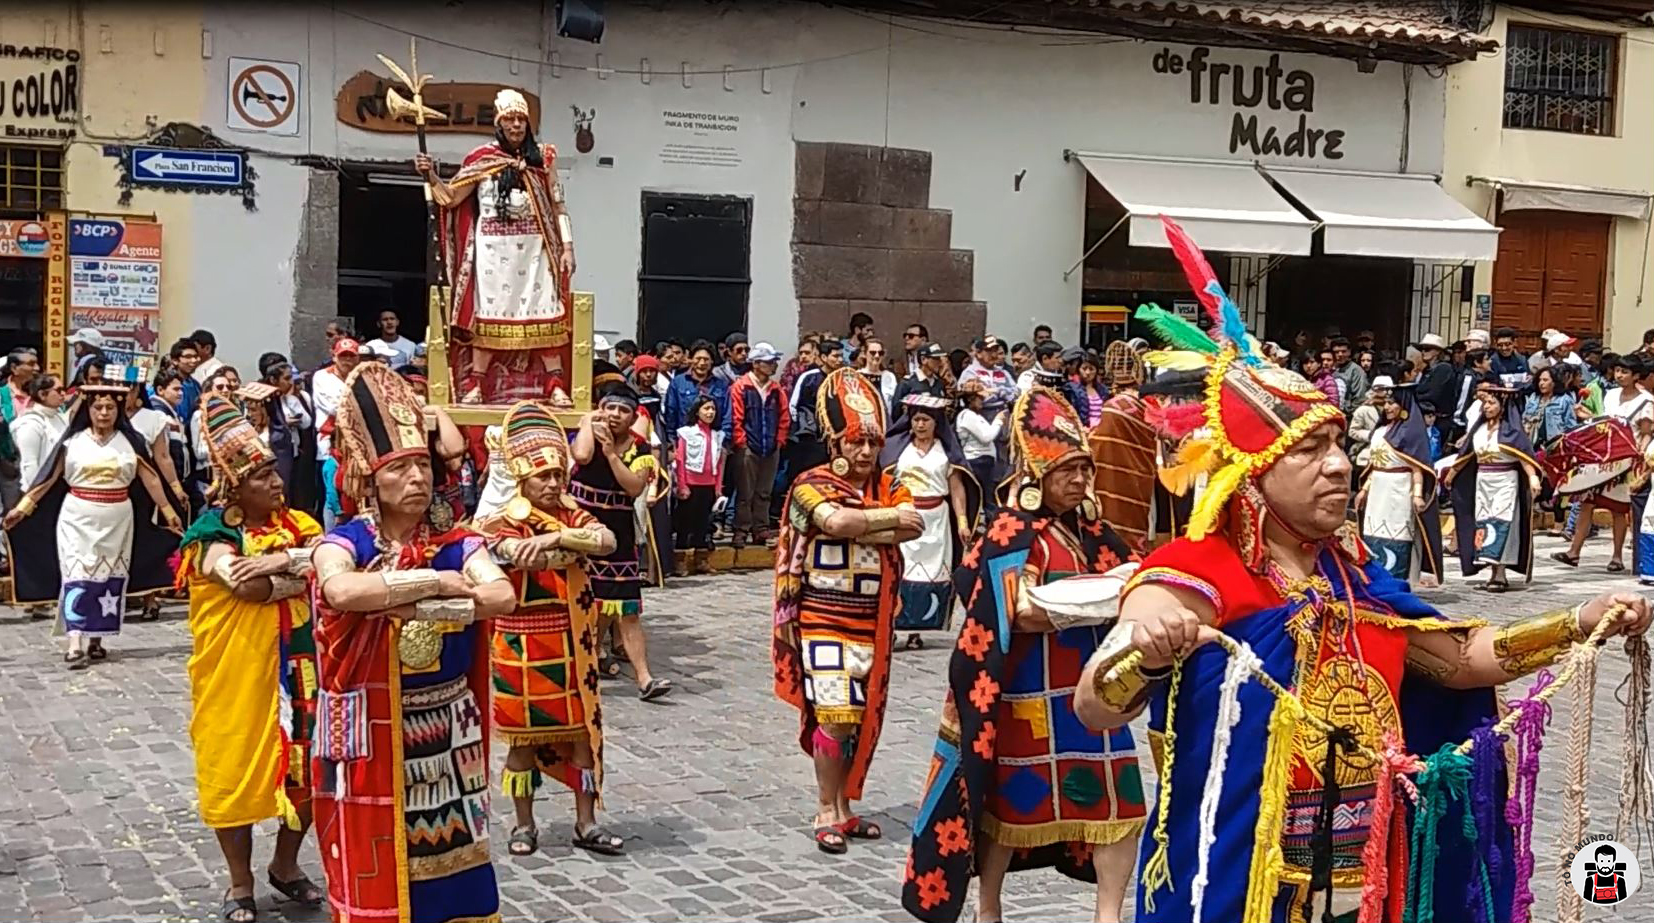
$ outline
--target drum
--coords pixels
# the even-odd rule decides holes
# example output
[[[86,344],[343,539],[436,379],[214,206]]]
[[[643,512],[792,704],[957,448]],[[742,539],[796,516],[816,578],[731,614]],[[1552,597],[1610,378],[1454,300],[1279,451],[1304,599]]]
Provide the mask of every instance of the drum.
[[[1639,454],[1634,434],[1626,422],[1616,417],[1596,417],[1553,441],[1544,454],[1543,461],[1552,482],[1557,485],[1556,492],[1561,495],[1576,494],[1611,483],[1629,471],[1636,462]]]

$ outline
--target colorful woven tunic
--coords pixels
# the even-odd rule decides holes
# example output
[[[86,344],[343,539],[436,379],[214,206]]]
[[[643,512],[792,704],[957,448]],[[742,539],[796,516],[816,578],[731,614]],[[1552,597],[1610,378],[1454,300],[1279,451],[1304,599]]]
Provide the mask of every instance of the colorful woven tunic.
[[[602,723],[596,662],[596,602],[578,560],[569,566],[538,571],[507,570],[518,600],[515,612],[491,620],[491,655],[493,686],[493,721],[496,734],[509,746],[547,745],[544,764],[561,766],[560,777],[568,786],[600,791]],[[564,528],[591,528],[598,520],[582,509],[565,509],[554,515],[530,507],[520,521],[508,513],[476,523],[477,530],[490,539],[527,538]],[[557,757],[557,747],[582,741],[589,742],[595,764],[589,779]]]
[[[1128,727],[1099,736],[1082,726],[1073,712],[1073,691],[1086,662],[1107,633],[1108,625],[1082,625],[1051,632],[1017,630],[1017,614],[1027,610],[1024,590],[1075,575],[1106,572],[1130,555],[1124,542],[1099,521],[1061,521],[1048,515],[1006,508],[999,511],[956,575],[956,588],[967,603],[966,617],[949,665],[949,690],[926,788],[913,829],[913,844],[903,890],[903,906],[922,921],[952,921],[960,916],[972,874],[978,832],[1016,850],[1010,870],[1054,866],[1069,877],[1095,882],[1091,850],[1140,833],[1146,811],[1134,740]]]
[[[819,525],[838,508],[864,510],[894,507],[912,502],[908,491],[886,475],[877,475],[865,492],[821,466],[801,474],[785,502],[778,541],[774,633],[772,655],[776,695],[801,711],[801,748],[811,755],[813,733],[821,724],[859,724],[844,791],[849,799],[859,799],[882,724],[889,679],[890,648],[901,568],[896,546],[866,544],[825,534]]]
[[[289,598],[263,603],[237,599],[228,587],[198,567],[211,543],[223,543],[239,555],[258,556],[302,547],[322,534],[320,526],[304,512],[283,509],[276,520],[256,529],[228,526],[220,510],[206,510],[183,537],[178,582],[190,592],[189,626],[194,645],[187,666],[190,679],[192,710],[190,726],[201,815],[207,826],[217,829],[247,826],[280,815],[309,800],[309,758],[317,685],[310,607],[306,598]]]
[[[498,893],[489,848],[487,623],[447,626],[432,647],[417,642],[399,622],[378,613],[336,611],[322,603],[317,609],[316,638],[320,692],[314,750],[315,821],[334,919],[340,923],[382,923],[393,916],[407,923],[485,923],[499,919]],[[361,572],[425,567],[458,572],[482,540],[459,530],[432,536],[422,525],[395,560],[386,559],[372,516],[362,516],[331,531],[323,541],[347,549]]]
[[[589,558],[587,568],[591,589],[598,601],[601,614],[608,616],[641,616],[644,579],[640,569],[635,499],[621,487],[605,457],[598,451],[590,462],[576,467],[568,492],[579,505],[613,533],[616,539],[616,549],[611,554]],[[656,461],[636,434],[630,434],[630,444],[620,449],[622,461],[633,471],[640,473],[655,467]]]

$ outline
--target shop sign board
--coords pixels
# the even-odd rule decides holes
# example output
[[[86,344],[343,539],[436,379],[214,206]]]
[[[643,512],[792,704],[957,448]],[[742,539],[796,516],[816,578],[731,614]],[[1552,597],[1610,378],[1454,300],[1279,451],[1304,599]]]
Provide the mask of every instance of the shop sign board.
[[[154,357],[159,344],[162,249],[162,227],[159,223],[116,219],[75,219],[68,221],[69,251],[68,257],[69,329],[94,328],[106,336],[105,352],[112,361],[130,362],[136,357]]]
[[[424,105],[446,115],[444,120],[426,122],[426,133],[467,133],[491,136],[495,133],[493,104],[496,95],[506,85],[495,83],[427,83],[421,92]],[[385,94],[388,87],[400,87],[392,79],[362,70],[347,80],[340,88],[336,97],[336,116],[340,123],[365,131],[380,133],[414,133],[417,127],[410,121],[403,121],[390,116]],[[529,123],[536,126],[540,124],[540,98],[535,94],[513,87],[523,93],[529,108]]]
[[[1346,126],[1327,123],[1316,111],[1316,74],[1305,66],[1283,65],[1281,53],[1273,53],[1263,62],[1246,53],[1198,46],[1185,50],[1163,47],[1151,58],[1152,73],[1188,86],[1187,104],[1196,107],[1215,107],[1228,112],[1227,153],[1240,158],[1266,157],[1299,159],[1312,162],[1338,161],[1345,157]],[[1336,62],[1328,57],[1327,66]]]
[[[64,142],[74,137],[80,109],[79,65],[81,56],[79,50],[46,46],[0,44],[0,140]]]
[[[46,258],[49,250],[49,233],[45,223],[32,220],[0,220],[0,258]]]
[[[68,220],[63,211],[48,212],[46,224],[49,242],[45,305],[44,343],[46,347],[46,371],[61,378],[65,375],[68,307]]]

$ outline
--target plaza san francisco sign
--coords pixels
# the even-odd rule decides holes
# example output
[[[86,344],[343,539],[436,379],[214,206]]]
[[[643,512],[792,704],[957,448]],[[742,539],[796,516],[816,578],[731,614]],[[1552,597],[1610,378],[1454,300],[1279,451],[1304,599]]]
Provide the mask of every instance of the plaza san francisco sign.
[[[1314,74],[1301,68],[1283,69],[1280,54],[1270,54],[1266,63],[1243,63],[1214,59],[1210,48],[1198,45],[1185,54],[1164,47],[1151,59],[1154,73],[1185,81],[1191,106],[1223,106],[1233,110],[1228,127],[1228,153],[1232,154],[1334,161],[1344,158],[1345,130],[1326,126],[1315,119],[1316,88]]]

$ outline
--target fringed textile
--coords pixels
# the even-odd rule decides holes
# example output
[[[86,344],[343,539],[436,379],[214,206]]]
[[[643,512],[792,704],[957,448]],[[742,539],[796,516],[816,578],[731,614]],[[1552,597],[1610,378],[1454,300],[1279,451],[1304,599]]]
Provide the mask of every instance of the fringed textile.
[[[1513,793],[1506,806],[1506,821],[1511,825],[1515,844],[1512,923],[1531,923],[1531,907],[1535,899],[1529,884],[1536,867],[1532,847],[1535,801],[1544,731],[1551,719],[1552,711],[1548,701],[1534,697],[1556,680],[1549,670],[1541,669],[1526,698],[1507,703],[1518,716],[1510,731],[1515,748],[1515,757]]]
[[[1173,666],[1167,694],[1167,712],[1163,742],[1164,761],[1158,768],[1157,821],[1151,836],[1156,844],[1155,850],[1143,864],[1140,872],[1144,908],[1152,913],[1154,909],[1154,892],[1171,884],[1168,849],[1169,837],[1167,830],[1171,793],[1171,780],[1176,750],[1175,705],[1181,683],[1182,664],[1179,660]]]
[[[1472,876],[1467,885],[1466,902],[1473,914],[1473,923],[1495,923],[1491,893],[1498,887],[1497,870],[1502,867],[1502,857],[1494,834],[1496,820],[1494,802],[1497,795],[1498,776],[1497,771],[1504,756],[1503,740],[1490,728],[1476,728],[1471,736],[1470,810],[1465,813],[1467,837],[1473,834],[1480,874]],[[1477,896],[1478,889],[1487,895],[1485,902]]]
[[[1571,707],[1568,750],[1566,760],[1562,815],[1563,819],[1556,845],[1557,856],[1570,855],[1582,840],[1589,823],[1586,793],[1588,778],[1588,755],[1590,751],[1593,727],[1592,705],[1596,686],[1596,653],[1599,649],[1594,644],[1582,649],[1575,647],[1571,666],[1575,666],[1574,697]],[[1580,923],[1583,912],[1583,897],[1572,886],[1568,864],[1558,862],[1558,923]]]
[[[1375,780],[1375,794],[1371,807],[1370,836],[1363,850],[1363,887],[1357,923],[1386,923],[1395,916],[1386,912],[1386,907],[1398,912],[1403,894],[1399,891],[1392,894],[1389,883],[1393,880],[1406,883],[1406,812],[1396,810],[1395,792],[1398,785],[1403,785],[1413,800],[1417,801],[1417,790],[1407,775],[1423,770],[1423,762],[1406,751],[1398,733],[1392,730],[1385,733]]]
[[[1308,916],[1316,893],[1323,890],[1328,893],[1322,923],[1334,923],[1331,899],[1333,887],[1333,829],[1336,812],[1342,801],[1342,788],[1336,777],[1340,751],[1351,754],[1360,744],[1353,730],[1346,726],[1338,726],[1327,731],[1322,770],[1322,802],[1315,817],[1311,845],[1311,874],[1305,909]]]
[[[1281,841],[1287,791],[1290,779],[1294,734],[1304,715],[1302,704],[1295,699],[1285,698],[1277,700],[1270,719],[1268,741],[1263,766],[1258,819],[1255,829],[1251,871],[1241,923],[1271,923],[1272,908],[1279,886],[1279,878],[1285,864]]]
[[[1414,860],[1410,872],[1404,923],[1435,923],[1435,882],[1439,853],[1438,830],[1451,801],[1468,802],[1471,775],[1470,758],[1451,743],[1445,745],[1427,760],[1418,780],[1420,799],[1416,817],[1411,856]],[[1492,895],[1485,864],[1478,858],[1471,886],[1480,889],[1479,902],[1488,919],[1492,919]],[[1474,847],[1478,840],[1477,828],[1471,810],[1463,813],[1463,837]]]
[[[531,798],[540,784],[540,775],[537,769],[515,770],[507,768],[502,771],[501,788],[503,795],[508,798]]]
[[[1650,824],[1654,822],[1654,768],[1650,765],[1651,753],[1648,719],[1650,700],[1651,660],[1650,647],[1645,635],[1626,638],[1625,647],[1630,663],[1629,673],[1615,697],[1626,710],[1625,732],[1622,738],[1622,768],[1619,811],[1615,826],[1615,839],[1623,843],[1629,842],[1624,834],[1628,828],[1635,833],[1633,846],[1641,854],[1646,833],[1654,840]]]
[[[1205,892],[1209,878],[1210,851],[1216,840],[1216,825],[1220,793],[1234,728],[1240,720],[1239,686],[1256,671],[1262,671],[1262,661],[1243,641],[1230,657],[1220,685],[1214,728],[1213,750],[1199,808],[1199,831],[1198,868],[1191,885],[1193,921],[1197,923],[1202,919]],[[1162,789],[1170,789],[1163,781]]]

